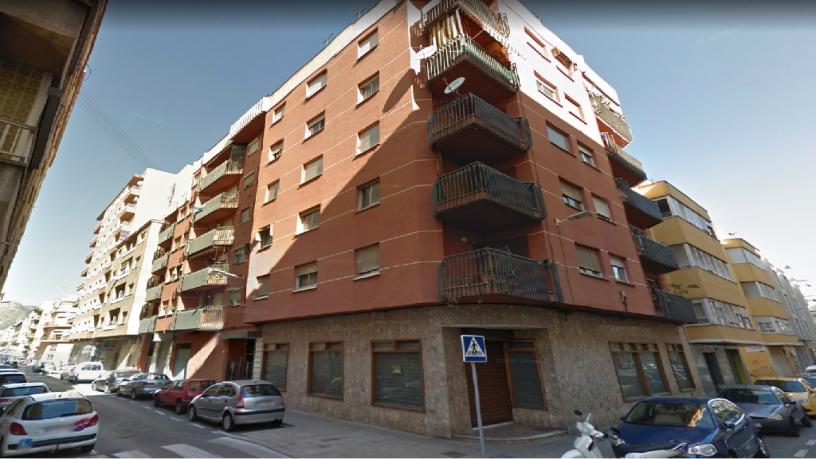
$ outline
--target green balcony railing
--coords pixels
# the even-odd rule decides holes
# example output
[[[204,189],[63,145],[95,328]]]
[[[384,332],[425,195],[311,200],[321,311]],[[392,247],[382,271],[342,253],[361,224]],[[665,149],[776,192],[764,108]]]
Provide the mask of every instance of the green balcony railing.
[[[153,261],[151,269],[151,273],[156,273],[165,269],[167,265],[169,257],[169,253],[165,253],[165,254],[157,258]]]
[[[163,285],[161,284],[152,287],[147,288],[145,297],[145,301],[148,302],[159,300],[161,297]]]
[[[599,118],[619,135],[629,142],[632,142],[632,134],[627,122],[621,115],[610,109],[608,105],[609,103],[602,95],[590,94],[590,98],[594,111]]]
[[[199,308],[189,309],[176,312],[171,329],[174,330],[198,330],[202,331],[219,330],[223,329],[224,319],[223,305],[210,305]]]
[[[199,192],[204,190],[225,176],[230,175],[241,175],[243,172],[243,166],[241,162],[234,160],[228,160],[218,166],[201,179],[198,186]]]
[[[165,242],[172,238],[175,230],[176,224],[174,223],[164,229],[160,231],[158,238],[158,243],[160,244]]]
[[[138,334],[144,334],[151,333],[155,330],[155,326],[157,317],[156,316],[152,316],[140,320]]]
[[[491,10],[483,0],[441,0],[436,6],[422,13],[422,25],[423,31],[427,31],[428,28],[439,20],[444,18],[454,9],[458,9],[483,28],[483,30],[498,40],[502,40],[508,37],[509,33],[509,27],[505,15]]]
[[[202,235],[187,242],[186,253],[189,256],[215,246],[227,246],[231,245],[234,239],[234,227],[223,227],[213,229]]]
[[[216,211],[222,209],[233,209],[238,207],[238,194],[235,190],[228,192],[224,192],[219,194],[205,203],[200,209],[197,209],[195,214],[192,221],[196,222],[202,219]]]
[[[426,77],[429,82],[439,78],[456,65],[465,60],[469,62],[476,67],[512,92],[516,92],[519,88],[519,81],[514,64],[509,67],[504,65],[477,44],[469,37],[465,35],[459,35],[440,48],[435,54],[426,60]]]
[[[208,286],[219,286],[226,285],[228,278],[227,274],[229,267],[227,263],[217,263],[202,269],[183,276],[181,283],[180,290],[185,291]]]

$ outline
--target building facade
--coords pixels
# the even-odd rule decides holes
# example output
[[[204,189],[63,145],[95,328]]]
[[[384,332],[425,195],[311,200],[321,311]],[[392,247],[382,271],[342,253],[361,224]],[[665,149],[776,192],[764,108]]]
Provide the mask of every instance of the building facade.
[[[39,362],[52,362],[59,367],[68,363],[73,345],[68,339],[68,334],[71,329],[71,319],[78,311],[78,298],[71,296],[67,296],[58,300],[46,302],[42,305],[43,312],[40,324],[42,332],[39,344],[32,358]]]
[[[814,354],[816,350],[816,325],[808,309],[806,300],[798,285],[790,280],[782,269],[777,268],[766,262],[766,267],[771,276],[777,294],[786,307],[790,321],[794,331],[802,345],[794,347],[798,367],[802,369],[815,363]]]

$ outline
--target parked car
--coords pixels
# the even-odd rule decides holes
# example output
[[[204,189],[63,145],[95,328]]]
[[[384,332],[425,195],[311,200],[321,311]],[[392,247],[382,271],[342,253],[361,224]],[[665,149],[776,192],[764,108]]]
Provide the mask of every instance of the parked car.
[[[104,377],[97,380],[92,383],[92,389],[99,391],[103,391],[107,393],[115,393],[119,391],[119,386],[128,381],[134,376],[140,373],[140,371],[135,369],[126,369],[122,370],[116,370],[111,372]]]
[[[60,371],[58,366],[55,363],[51,362],[45,362],[43,365],[43,374],[45,375],[54,377],[59,376]]]
[[[806,413],[810,416],[816,416],[816,390],[803,379],[794,377],[781,377],[776,376],[772,377],[761,377],[754,382],[759,385],[765,385],[777,387],[782,390],[785,394],[796,402],[802,405]]]
[[[170,382],[166,387],[156,392],[153,396],[153,401],[155,406],[172,406],[177,414],[182,414],[186,412],[188,406],[192,399],[204,392],[204,390],[216,383],[211,380],[179,380]]]
[[[809,374],[816,374],[816,365],[810,365],[805,368],[805,372]]]
[[[5,371],[0,373],[0,386],[11,384],[26,383],[27,379],[25,375],[21,372],[17,371]]]
[[[75,365],[66,365],[59,369],[60,374],[59,376],[61,380],[69,380],[71,377]]]
[[[170,381],[169,377],[160,373],[138,373],[132,377],[126,382],[118,386],[118,396],[128,396],[134,400],[141,397],[148,396],[152,397],[153,394],[167,385]]]
[[[2,440],[0,447],[0,455],[6,456],[29,455],[73,448],[79,448],[84,453],[92,451],[97,439],[99,418],[91,402],[80,394],[73,392],[51,392],[20,397],[7,407],[0,419],[0,436]]]
[[[270,423],[274,426],[281,426],[285,412],[284,400],[280,392],[272,383],[261,380],[241,380],[222,382],[209,387],[200,395],[194,398],[188,408],[187,416],[190,421],[201,419],[219,423],[225,431],[232,431],[239,425],[265,423]]]
[[[688,456],[751,457],[768,457],[767,447],[750,418],[734,403],[722,398],[672,397],[652,397],[640,401],[622,418],[617,430],[618,436],[626,443],[613,448],[617,457],[623,457],[626,453],[651,449],[649,445],[661,445],[660,448],[669,443],[686,443],[685,452]]]
[[[769,431],[782,432],[795,436],[799,436],[799,425],[810,427],[812,423],[801,405],[796,403],[777,387],[761,385],[731,385],[723,387],[719,395],[724,398],[734,403],[750,416],[754,424],[764,432]]]
[[[69,380],[75,384],[83,382],[91,382],[106,375],[104,367],[101,362],[82,362],[75,365],[70,375]]]
[[[20,383],[16,384],[7,384],[0,387],[0,414],[15,400],[20,397],[29,395],[49,392],[48,387],[43,383]]]

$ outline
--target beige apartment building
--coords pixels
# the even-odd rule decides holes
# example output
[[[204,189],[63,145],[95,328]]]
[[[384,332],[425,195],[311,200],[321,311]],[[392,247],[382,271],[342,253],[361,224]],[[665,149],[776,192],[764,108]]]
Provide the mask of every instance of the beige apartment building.
[[[40,362],[52,362],[57,366],[68,363],[73,344],[68,341],[67,336],[71,328],[70,320],[76,313],[78,306],[78,298],[69,295],[58,300],[43,303],[41,307],[43,311],[40,322],[41,338],[32,358]]]

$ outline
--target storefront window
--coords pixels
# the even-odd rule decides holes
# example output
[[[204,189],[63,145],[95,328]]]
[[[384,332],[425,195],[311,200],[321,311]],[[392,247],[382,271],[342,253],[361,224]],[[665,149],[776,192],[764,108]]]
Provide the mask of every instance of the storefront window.
[[[327,343],[310,343],[309,366],[309,381],[308,394],[313,395],[339,399],[343,399],[343,344],[338,342],[331,342]]]
[[[533,341],[511,341],[507,347],[507,353],[510,370],[512,388],[514,399],[514,406],[528,408],[542,409],[547,406],[544,399],[536,354]]]
[[[372,343],[374,381],[373,382],[374,404],[385,406],[420,410],[424,408],[424,389],[420,341],[388,341]]]

